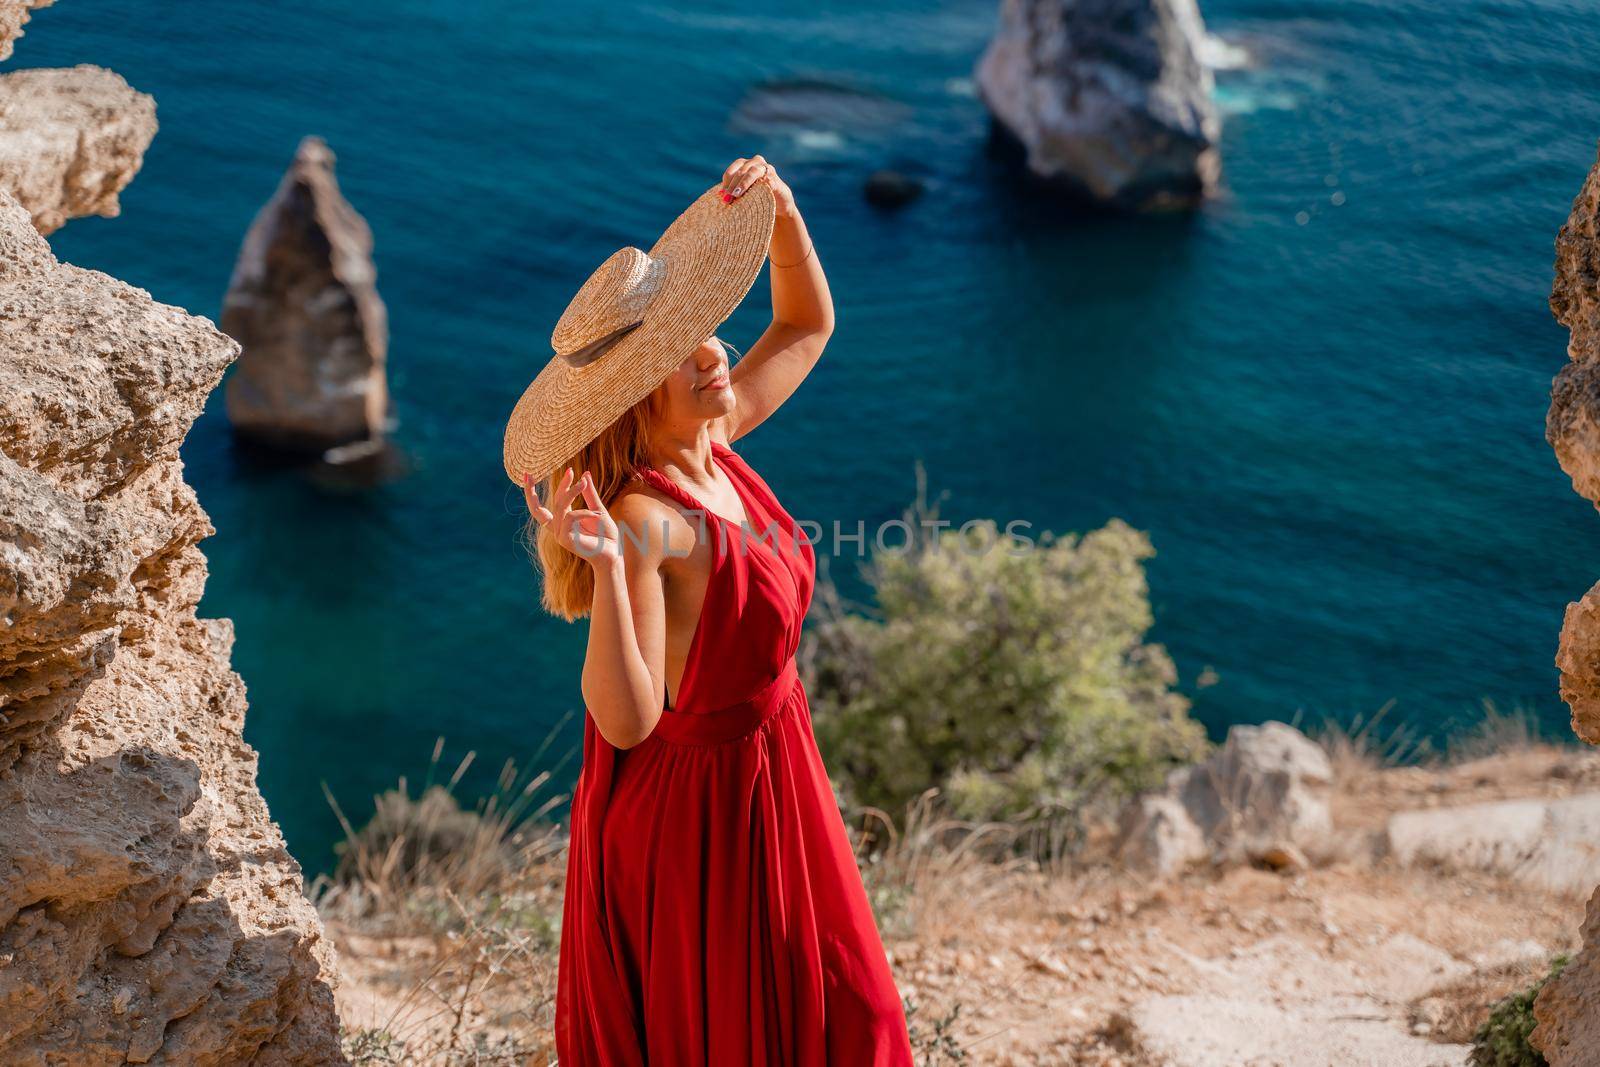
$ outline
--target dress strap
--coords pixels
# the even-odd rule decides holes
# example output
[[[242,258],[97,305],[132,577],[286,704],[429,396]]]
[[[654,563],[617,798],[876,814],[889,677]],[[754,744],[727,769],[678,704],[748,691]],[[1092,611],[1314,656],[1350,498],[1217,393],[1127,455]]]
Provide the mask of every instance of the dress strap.
[[[635,469],[635,473],[649,485],[673,499],[677,503],[690,510],[710,514],[706,508],[693,496],[654,467],[643,465]]]

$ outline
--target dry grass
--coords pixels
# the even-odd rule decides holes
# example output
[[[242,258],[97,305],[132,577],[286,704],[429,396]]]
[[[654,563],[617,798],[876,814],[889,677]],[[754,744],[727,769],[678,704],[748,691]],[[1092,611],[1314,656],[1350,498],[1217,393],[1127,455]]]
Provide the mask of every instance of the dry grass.
[[[1385,770],[1408,763],[1419,762],[1432,754],[1429,744],[1412,729],[1404,726],[1383,730],[1384,719],[1396,704],[1392,700],[1369,717],[1358,713],[1348,725],[1332,719],[1325,719],[1306,733],[1326,751],[1333,772],[1335,789],[1344,792],[1359,792],[1378,774]]]
[[[1412,727],[1400,726],[1384,730],[1383,721],[1395,705],[1391,700],[1370,717],[1358,715],[1347,725],[1328,718],[1306,732],[1323,747],[1331,763],[1337,790],[1355,792],[1365,787],[1377,773],[1400,766],[1413,765],[1440,767],[1456,766],[1476,760],[1521,752],[1549,744],[1534,712],[1520,705],[1504,712],[1492,699],[1482,701],[1482,714],[1470,724],[1451,732],[1442,752]]]
[[[1003,823],[971,823],[947,817],[940,807],[937,790],[929,790],[909,806],[899,826],[883,811],[865,808],[860,821],[866,827],[857,837],[858,863],[881,929],[886,937],[946,938],[963,932],[955,928],[987,910],[992,902],[1010,893],[1016,874],[1036,869],[1036,865],[1011,853],[1019,828]]]
[[[1445,756],[1448,763],[1461,763],[1490,756],[1525,750],[1548,743],[1535,714],[1530,709],[1520,706],[1502,712],[1493,700],[1483,700],[1483,716],[1472,727],[1452,734],[1446,748]]]
[[[443,746],[440,740],[421,794],[413,799],[406,782],[376,798],[374,819],[358,831],[328,794],[345,832],[336,873],[313,882],[311,895],[340,942],[345,972],[357,974],[364,1001],[341,1004],[347,1021],[345,1049],[353,1063],[517,1067],[555,1062],[550,1042],[565,840],[547,816],[562,798],[548,795],[549,771],[523,780],[511,762],[504,764],[494,793],[472,809],[463,808],[453,793],[472,761],[470,753],[441,785],[434,782]]]
[[[951,818],[937,791],[928,791],[898,819],[870,810],[852,820],[861,872],[902,990],[918,1065],[1029,1063],[1135,1067],[1141,1058],[1116,1027],[1117,1013],[1141,996],[1188,990],[1190,956],[1220,957],[1241,941],[1292,932],[1315,944],[1332,929],[1362,932],[1348,952],[1402,929],[1460,956],[1495,939],[1518,938],[1559,945],[1573,904],[1467,872],[1373,869],[1363,862],[1330,866],[1324,856],[1296,877],[1245,869],[1194,872],[1159,888],[1128,880],[1107,861],[1100,826],[1084,841],[1041,843],[1036,824],[974,823]],[[448,775],[430,774],[414,798],[405,783],[375,799],[375,818],[358,832],[340,812],[346,836],[335,878],[317,880],[314,895],[340,948],[347,1052],[356,1065],[547,1065],[555,1062],[551,1040],[566,840],[547,817],[560,798],[548,796],[548,774],[523,781],[507,764],[495,795],[468,811],[454,797],[470,758]],[[1478,731],[1439,757],[1405,731],[1382,731],[1387,708],[1346,728],[1326,724],[1316,735],[1331,757],[1337,782],[1336,822],[1353,844],[1397,807],[1468,801],[1518,788],[1561,791],[1600,781],[1600,769],[1566,768],[1570,758],[1541,747],[1525,713],[1499,714],[1490,704]],[[1437,1036],[1462,1041],[1498,997],[1528,983],[1526,967],[1483,973],[1435,995],[1425,1009]],[[1487,749],[1499,758],[1461,766]]]
[[[1432,992],[1412,1007],[1412,1019],[1428,1024],[1432,1039],[1452,1043],[1469,1043],[1495,1006],[1508,997],[1527,989],[1550,972],[1550,963],[1543,959],[1531,959],[1508,964],[1476,973]]]

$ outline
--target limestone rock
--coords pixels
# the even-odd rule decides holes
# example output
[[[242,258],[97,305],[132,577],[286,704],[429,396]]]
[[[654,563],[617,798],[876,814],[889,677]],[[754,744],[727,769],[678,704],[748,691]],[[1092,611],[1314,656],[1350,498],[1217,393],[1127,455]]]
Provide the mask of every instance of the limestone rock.
[[[57,262],[20,204],[0,192],[0,619],[0,871],[0,1062],[30,1067],[158,1062],[191,1065],[339,1063],[332,1002],[333,957],[291,859],[255,785],[256,754],[240,739],[246,704],[243,682],[229,667],[231,624],[195,618],[207,567],[196,543],[213,531],[184,478],[178,447],[237,349],[209,323],[106,276]]]
[[[1544,1055],[1552,1067],[1590,1067],[1600,1046],[1600,887],[1589,899],[1580,933],[1583,949],[1559,976],[1546,984],[1535,1002],[1534,1010],[1537,1026],[1529,1039]]]
[[[1206,856],[1216,863],[1267,862],[1292,850],[1317,849],[1331,834],[1332,769],[1322,748],[1295,728],[1279,721],[1232,727],[1225,742],[1207,761],[1172,772],[1162,791],[1139,797],[1122,814],[1115,850],[1123,862],[1144,873],[1163,876]]]
[[[1549,305],[1558,321],[1569,329],[1568,363],[1553,381],[1551,403],[1546,422],[1546,437],[1577,492],[1600,507],[1600,167],[1598,163],[1590,172],[1556,241],[1555,276]],[[1578,602],[1568,606],[1557,658],[1563,698],[1572,710],[1574,731],[1587,742],[1600,744],[1600,585],[1596,585]]]
[[[1176,874],[1209,856],[1209,849],[1203,835],[1183,805],[1176,797],[1160,794],[1146,794],[1129,803],[1122,814],[1118,831],[1117,859],[1129,868],[1162,878]]]
[[[1385,833],[1386,852],[1402,864],[1430,864],[1448,868],[1485,870],[1505,874],[1555,890],[1585,891],[1600,878],[1600,802],[1600,794],[1592,793],[1557,799],[1530,798],[1397,813],[1389,819]]]
[[[1220,118],[1213,100],[1214,77],[1201,58],[1206,32],[1195,0],[1002,0],[998,31],[976,67],[978,89],[1003,134],[1022,145],[1030,171],[1078,196],[1109,205],[1142,209],[1192,206],[1214,189],[1219,173]]]
[[[54,0],[0,0],[0,61],[11,57],[16,39],[23,35],[23,25],[29,20],[30,10],[49,6]]]
[[[1320,842],[1331,830],[1330,796],[1333,772],[1323,749],[1303,733],[1283,722],[1269,722],[1256,726],[1234,726],[1223,745],[1207,762],[1175,771],[1173,784],[1208,841],[1229,840],[1237,843],[1252,842],[1265,849],[1284,841],[1299,844]]]
[[[1549,305],[1558,321],[1569,329],[1568,364],[1555,378],[1545,434],[1578,493],[1600,507],[1600,378],[1600,213],[1600,166],[1598,162],[1590,171],[1556,240],[1555,280]],[[1531,1038],[1553,1067],[1588,1067],[1600,1046],[1600,891],[1592,895],[1580,933],[1582,948],[1562,976],[1544,986],[1533,1009],[1539,1024]],[[1573,729],[1582,740],[1600,745],[1600,588],[1599,584],[1566,610],[1556,663],[1561,672],[1561,695],[1571,708]]]
[[[1592,744],[1600,744],[1600,583],[1577,602],[1567,605],[1555,663],[1560,671],[1560,694],[1571,710],[1573,729],[1581,739]]]
[[[386,376],[387,312],[376,288],[370,228],[339,191],[334,172],[334,155],[318,137],[303,140],[275,195],[258,214],[245,239],[224,302],[221,327],[244,346],[238,365],[226,386],[227,411],[238,434],[287,451],[319,452],[352,442],[381,438],[390,413]]]
[[[23,70],[0,75],[0,186],[27,206],[40,233],[51,233],[71,218],[92,215],[114,217],[120,212],[118,195],[137,173],[157,128],[154,100],[134,90],[117,74],[94,66],[82,65],[73,68]]]

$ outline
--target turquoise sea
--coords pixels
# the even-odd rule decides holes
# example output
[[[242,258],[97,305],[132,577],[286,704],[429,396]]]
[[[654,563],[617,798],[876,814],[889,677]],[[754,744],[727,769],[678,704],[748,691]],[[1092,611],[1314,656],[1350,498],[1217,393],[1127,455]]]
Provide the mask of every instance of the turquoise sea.
[[[1226,194],[1192,220],[1081,218],[1030,197],[991,155],[970,72],[996,21],[996,0],[831,0],[819,3],[286,0],[280,3],[66,0],[36,13],[8,68],[96,62],[157,97],[161,130],[117,220],[76,220],[52,239],[57,253],[214,318],[243,233],[305,133],[328,138],[346,194],[374,227],[402,445],[418,466],[410,478],[365,495],[336,495],[245,461],[231,442],[218,393],[183,448],[189,476],[216,525],[204,614],[233,618],[265,796],[306,866],[324,868],[336,831],[321,781],[359,817],[373,791],[425,770],[435,737],[446,736],[446,763],[475,750],[482,784],[506,757],[528,758],[559,722],[558,753],[577,740],[582,630],[542,617],[517,535],[523,507],[500,467],[500,435],[512,402],[547,356],[550,327],[578,284],[614,248],[649,242],[735,155],[766,154],[794,186],[834,289],[839,326],[822,366],[788,408],[742,447],[798,517],[872,524],[899,514],[921,460],[949,518],[1021,518],[1041,529],[1084,530],[1117,515],[1150,532],[1159,553],[1149,569],[1158,628],[1213,736],[1233,722],[1370,715],[1392,699],[1389,720],[1438,737],[1475,719],[1484,698],[1534,709],[1553,734],[1566,734],[1552,659],[1563,606],[1600,577],[1600,516],[1570,491],[1541,435],[1548,388],[1566,341],[1547,311],[1554,239],[1600,138],[1600,25],[1591,6],[1556,0],[1214,0],[1204,8],[1211,30],[1249,60],[1220,76]],[[862,179],[884,164],[923,174],[929,192],[904,212],[884,215],[863,202]],[[723,334],[745,346],[766,322],[760,285]]]

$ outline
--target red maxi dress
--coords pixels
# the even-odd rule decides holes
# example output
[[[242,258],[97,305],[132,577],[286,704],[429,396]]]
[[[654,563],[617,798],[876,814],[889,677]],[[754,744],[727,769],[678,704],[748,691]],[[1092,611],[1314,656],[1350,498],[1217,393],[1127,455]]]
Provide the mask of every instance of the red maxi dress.
[[[914,1064],[902,1006],[812,730],[809,707],[793,661],[815,580],[815,555],[764,481],[730,448],[713,444],[713,459],[734,485],[747,512],[748,528],[714,515],[657,470],[644,469],[639,476],[683,507],[712,543],[713,569],[676,698],[645,742],[625,751],[609,745],[586,715],[583,765],[574,794],[559,960],[555,1031],[559,1061],[565,1067],[907,1067]]]

